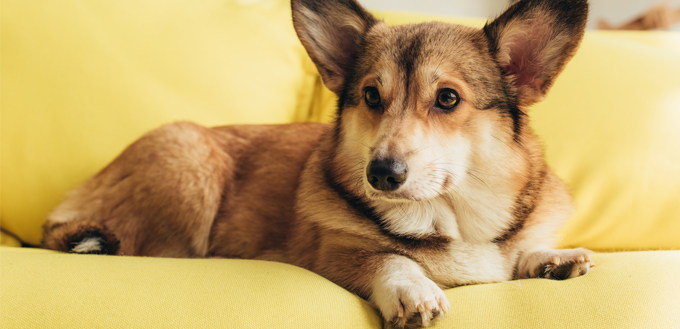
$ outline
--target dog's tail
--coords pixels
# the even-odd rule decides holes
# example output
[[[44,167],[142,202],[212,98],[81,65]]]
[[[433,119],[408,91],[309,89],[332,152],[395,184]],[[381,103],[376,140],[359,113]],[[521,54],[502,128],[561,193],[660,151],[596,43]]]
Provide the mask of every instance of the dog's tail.
[[[99,222],[84,220],[73,220],[63,223],[56,223],[48,221],[44,226],[44,232],[42,244],[45,248],[71,253],[88,254],[108,254],[113,255],[117,254],[120,248],[120,242],[111,231]]]

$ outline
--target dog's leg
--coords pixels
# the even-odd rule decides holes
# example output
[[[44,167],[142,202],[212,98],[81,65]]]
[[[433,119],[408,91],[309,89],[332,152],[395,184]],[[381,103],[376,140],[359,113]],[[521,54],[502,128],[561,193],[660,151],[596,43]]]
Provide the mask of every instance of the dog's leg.
[[[317,249],[317,262],[310,269],[350,291],[371,302],[381,313],[384,319],[399,327],[416,327],[429,326],[442,319],[444,314],[450,310],[450,305],[441,288],[425,275],[424,271],[418,263],[405,256],[374,250],[359,250],[355,247],[344,246],[333,243],[326,244],[322,243]],[[352,238],[345,236],[341,240],[346,241]]]
[[[147,134],[131,145],[106,168],[69,194],[64,202],[51,213],[46,224],[43,244],[46,248],[76,253],[99,253],[175,257],[201,257],[207,254],[211,227],[221,202],[221,197],[229,171],[229,159],[215,138],[214,131],[194,124],[181,122],[164,126]]]
[[[545,278],[557,280],[562,280],[577,277],[586,274],[594,264],[588,255],[593,252],[582,248],[557,250],[544,247],[539,247],[531,250],[520,255],[517,265],[515,279],[534,278]]]
[[[375,303],[385,319],[400,327],[426,327],[443,318],[443,314],[449,311],[450,305],[442,290],[430,279],[426,277],[418,264],[407,257],[396,255],[392,255],[383,260],[383,264],[377,271],[371,283],[372,292],[370,300]]]

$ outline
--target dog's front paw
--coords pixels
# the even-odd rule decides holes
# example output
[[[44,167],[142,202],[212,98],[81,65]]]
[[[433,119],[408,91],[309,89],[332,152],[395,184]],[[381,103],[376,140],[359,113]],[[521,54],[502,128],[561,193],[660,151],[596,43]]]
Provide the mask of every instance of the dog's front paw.
[[[527,256],[525,263],[529,273],[528,277],[535,277],[552,279],[557,280],[563,280],[580,276],[586,274],[596,264],[589,258],[591,251],[581,248],[575,249],[553,250],[544,250],[535,252]]]
[[[589,272],[590,268],[595,265],[588,255],[590,252],[584,249],[573,249],[569,250],[562,250],[563,252],[553,256],[551,259],[539,266],[539,277],[557,280],[563,280],[584,275]]]
[[[427,327],[442,319],[444,314],[450,310],[450,305],[442,290],[431,280],[423,276],[411,278],[410,280],[388,280],[374,287],[373,299],[386,320],[392,322],[395,326],[408,328]]]

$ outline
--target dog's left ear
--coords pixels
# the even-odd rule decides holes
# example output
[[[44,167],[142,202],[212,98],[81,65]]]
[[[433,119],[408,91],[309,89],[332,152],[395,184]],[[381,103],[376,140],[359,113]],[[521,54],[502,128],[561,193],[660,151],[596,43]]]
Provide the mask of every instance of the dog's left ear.
[[[557,76],[572,57],[580,44],[584,33],[588,12],[588,0],[520,0],[495,20],[484,27],[484,31],[490,43],[492,53],[503,72],[516,87],[518,106],[527,106],[543,100]]]
[[[362,36],[378,21],[354,0],[291,0],[294,27],[300,40],[318,69],[325,85],[336,94],[340,94],[345,80],[354,63]]]

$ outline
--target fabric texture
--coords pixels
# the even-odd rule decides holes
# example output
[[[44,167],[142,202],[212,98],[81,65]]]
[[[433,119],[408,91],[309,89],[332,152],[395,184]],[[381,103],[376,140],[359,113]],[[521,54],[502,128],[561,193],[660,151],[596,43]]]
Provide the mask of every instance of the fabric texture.
[[[3,329],[60,328],[322,328],[380,328],[381,319],[367,302],[316,274],[291,265],[261,261],[225,259],[177,259],[63,254],[39,249],[1,247],[0,252],[1,304],[0,325]]]
[[[680,251],[656,251],[652,252],[629,252],[594,254],[593,259],[597,265],[586,276],[560,281],[541,279],[522,280],[492,284],[460,287],[444,291],[452,305],[450,315],[437,328],[637,328],[676,328],[680,323],[678,308],[680,301],[680,283],[678,279],[680,268]]]
[[[2,247],[0,251],[1,272],[0,323],[1,328],[165,328],[169,326],[177,328],[378,328],[382,325],[377,313],[363,300],[313,273],[285,264],[247,260],[211,259],[176,259],[62,254],[44,250]],[[454,288],[444,291],[452,305],[452,311],[436,328],[671,328],[680,323],[680,281],[676,278],[680,270],[680,251],[597,253],[593,258],[597,265],[586,276],[562,281],[535,279]]]

